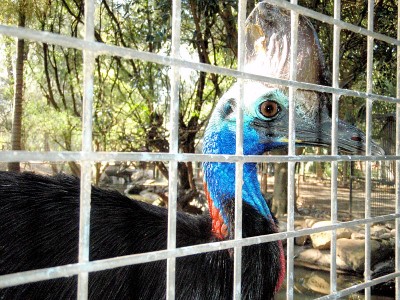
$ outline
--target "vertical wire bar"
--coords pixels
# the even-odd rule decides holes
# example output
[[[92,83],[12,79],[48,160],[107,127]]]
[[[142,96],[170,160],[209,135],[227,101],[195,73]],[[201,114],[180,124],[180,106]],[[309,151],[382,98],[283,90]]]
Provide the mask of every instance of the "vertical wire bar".
[[[179,148],[179,126],[178,122],[179,118],[179,96],[180,76],[178,67],[172,66],[171,68],[172,72],[170,80],[171,90],[170,121],[170,131],[169,152],[173,154],[178,154]],[[176,221],[177,201],[178,161],[169,161],[169,192],[168,215],[168,229],[167,246],[168,250],[176,248]],[[171,56],[175,58],[179,58],[180,48],[181,18],[181,0],[173,0],[172,7],[172,35]],[[176,258],[168,258],[167,261],[166,300],[171,300],[175,299]]]
[[[395,224],[396,231],[395,248],[395,272],[400,272],[400,219],[396,217]],[[400,160],[396,160],[396,214],[400,214]],[[396,155],[399,156],[400,154],[400,103],[396,103]],[[397,49],[397,71],[396,96],[399,100],[400,96],[400,47],[398,44]],[[395,299],[400,299],[400,277],[396,277],[395,282],[395,288],[396,292]],[[397,37],[397,39],[400,40],[400,1],[398,4]]]
[[[371,280],[371,226],[369,223],[365,225],[365,255],[364,276],[364,280],[367,281]],[[373,71],[373,49],[374,41],[373,37],[367,36],[367,72],[366,93],[372,93],[373,91],[372,73]],[[371,161],[366,161],[366,169],[365,204],[365,218],[371,218],[371,180],[372,176]],[[366,101],[366,155],[371,156],[371,145],[372,123],[372,106],[373,104],[371,99],[367,98]],[[373,31],[374,5],[374,0],[368,0],[368,30]],[[369,287],[365,289],[365,299],[367,300],[371,299],[371,288]]]
[[[335,89],[339,87],[339,76],[340,66],[339,62],[340,48],[340,28],[334,24],[333,47],[332,85]],[[338,155],[338,142],[337,138],[338,130],[338,123],[339,95],[333,93],[332,98],[332,110],[331,155]],[[338,166],[338,162],[336,161],[331,162],[331,220],[332,224],[337,223],[337,216],[338,212],[337,201],[337,186]],[[336,230],[332,230],[331,235],[331,251],[330,286],[330,294],[337,292],[337,266],[336,261],[337,251]],[[341,4],[340,0],[334,0],[334,17],[336,20],[340,20],[340,16]]]
[[[235,228],[234,230],[235,240],[239,240],[242,239],[242,204],[243,202],[242,197],[243,175],[243,163],[237,161],[235,164]],[[240,0],[238,4],[238,70],[243,71],[244,67],[245,45],[245,24],[246,16],[247,0]],[[236,155],[243,155],[243,111],[244,93],[243,80],[239,78],[240,93],[237,105],[236,140]],[[242,266],[242,247],[237,245],[234,249],[234,276],[233,295],[233,299],[237,300],[241,299]]]
[[[95,54],[87,50],[83,50],[83,94],[82,147],[82,152],[87,153],[92,152],[92,127],[94,84],[94,76]],[[89,262],[90,225],[91,179],[91,162],[85,161],[81,163],[80,196],[80,203],[79,246],[78,259],[79,263]],[[85,41],[94,41],[94,17],[95,9],[93,0],[85,0],[85,32],[84,37]],[[88,299],[88,272],[83,272],[78,274],[78,286],[77,299]]]
[[[295,81],[297,72],[297,50],[299,18],[298,13],[291,11],[290,57],[290,80]],[[295,162],[288,162],[288,187],[287,228],[288,231],[294,231],[295,194]],[[289,87],[289,129],[288,127],[289,134],[288,155],[291,156],[295,155],[295,97],[296,89],[293,87]],[[287,299],[293,299],[294,297],[294,238],[287,238]],[[291,4],[297,4],[297,0],[291,0]]]

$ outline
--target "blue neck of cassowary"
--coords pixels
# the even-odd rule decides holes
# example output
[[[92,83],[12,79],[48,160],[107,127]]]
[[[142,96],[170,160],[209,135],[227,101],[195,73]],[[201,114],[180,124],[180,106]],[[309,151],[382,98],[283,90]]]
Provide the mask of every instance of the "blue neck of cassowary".
[[[206,162],[203,164],[204,174],[204,180],[207,191],[211,200],[222,216],[225,224],[229,224],[229,216],[226,215],[226,206],[231,206],[235,198],[235,163]],[[219,128],[211,122],[205,133],[204,140],[203,153],[208,154],[235,154],[236,142],[235,128],[227,128],[235,124],[224,124],[225,128]],[[243,200],[254,208],[264,217],[268,219],[272,219],[271,213],[261,192],[259,182],[257,176],[257,168],[256,163],[245,163],[243,169],[243,183],[242,194]],[[246,118],[244,129],[248,131],[244,135],[244,155],[258,155],[262,154],[274,145],[265,146],[258,142],[258,136],[254,129],[246,123]]]

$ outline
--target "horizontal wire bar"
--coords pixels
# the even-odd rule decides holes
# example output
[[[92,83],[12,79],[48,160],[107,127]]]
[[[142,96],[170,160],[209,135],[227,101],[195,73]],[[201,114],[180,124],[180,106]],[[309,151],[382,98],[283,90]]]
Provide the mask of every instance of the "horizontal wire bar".
[[[355,161],[391,161],[400,160],[400,156],[394,155],[377,156],[373,155],[369,156],[359,155],[297,155],[293,156],[283,155],[242,155],[206,154],[180,153],[178,154],[164,153],[140,152],[80,152],[76,151],[66,152],[60,152],[52,151],[48,152],[32,151],[0,151],[0,162],[13,162],[17,161],[22,162],[56,162],[79,161],[88,161],[92,162],[105,161],[115,161],[119,160],[130,161],[145,161],[149,162],[154,161],[205,162],[223,162],[230,163],[239,162],[248,163],[252,162],[256,163],[283,162],[310,162]]]
[[[353,294],[364,289],[381,283],[386,282],[397,277],[400,277],[400,272],[395,272],[388,274],[366,282],[359,284],[355,285],[337,292],[318,298],[315,299],[317,300],[325,300],[336,299]]]
[[[264,0],[269,3],[288,10],[294,11],[300,14],[320,21],[326,23],[338,26],[339,28],[348,30],[365,36],[369,36],[392,45],[400,46],[400,40],[390,37],[386,35],[369,30],[363,27],[357,26],[329,16],[323,14],[299,5],[295,5],[289,2],[280,0]]]
[[[320,232],[366,224],[381,222],[385,222],[400,218],[400,214],[390,214],[387,215],[364,219],[350,221],[314,228],[303,229],[296,231],[283,232],[255,237],[244,238],[240,240],[231,240],[178,248],[171,250],[163,250],[147,253],[135,254],[124,256],[101,260],[92,261],[87,263],[79,263],[55,267],[15,273],[0,276],[0,288],[8,287],[33,282],[58,278],[74,276],[82,272],[93,272],[116,268],[134,264],[145,263],[175,257],[179,257],[208,252],[223,250],[239,246],[247,246],[302,236]]]
[[[222,67],[215,66],[204,63],[193,62],[177,58],[173,58],[168,56],[121,47],[117,46],[109,45],[102,43],[85,41],[80,39],[58,34],[39,31],[25,28],[21,28],[5,25],[0,25],[0,34],[9,35],[24,39],[30,40],[83,50],[88,50],[100,55],[114,55],[129,59],[137,59],[165,65],[177,66],[196,70],[239,78],[264,82],[275,85],[290,86],[300,89],[309,90],[320,92],[357,97],[396,103],[400,102],[398,98],[352,90],[337,88],[302,82],[294,81],[259,75]]]

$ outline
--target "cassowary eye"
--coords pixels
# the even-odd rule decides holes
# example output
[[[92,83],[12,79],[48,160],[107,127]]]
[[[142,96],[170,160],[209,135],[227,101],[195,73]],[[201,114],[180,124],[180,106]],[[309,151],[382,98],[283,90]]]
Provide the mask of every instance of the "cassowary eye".
[[[276,116],[280,111],[280,107],[276,102],[269,100],[262,102],[259,108],[262,115],[267,118],[272,118]]]

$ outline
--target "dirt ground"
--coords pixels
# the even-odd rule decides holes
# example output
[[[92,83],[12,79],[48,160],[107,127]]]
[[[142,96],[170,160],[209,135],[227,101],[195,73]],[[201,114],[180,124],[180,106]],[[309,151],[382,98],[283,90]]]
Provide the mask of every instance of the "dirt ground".
[[[329,180],[322,182],[309,178],[305,181],[296,179],[296,183],[297,207],[306,213],[330,216],[331,204],[331,189]],[[339,216],[346,220],[351,219],[359,219],[365,217],[365,204],[366,200],[365,193],[365,187],[355,183],[351,193],[349,187],[338,186],[337,192],[338,206],[338,212]],[[373,184],[371,195],[371,217],[395,213],[395,192],[393,187],[377,186]],[[268,181],[268,192],[273,192],[273,176]]]

